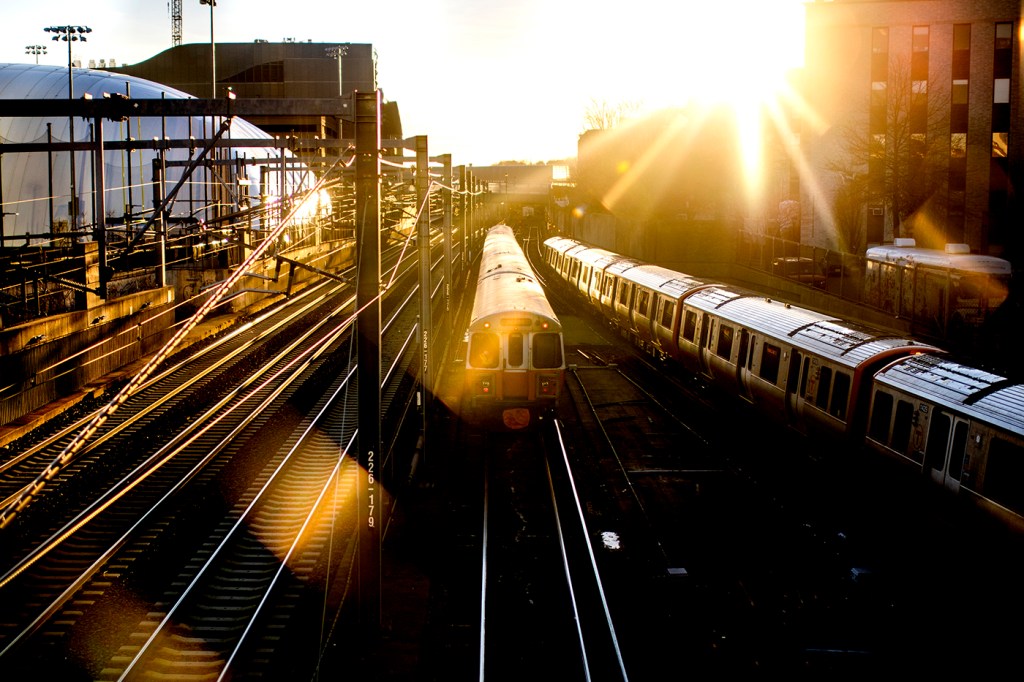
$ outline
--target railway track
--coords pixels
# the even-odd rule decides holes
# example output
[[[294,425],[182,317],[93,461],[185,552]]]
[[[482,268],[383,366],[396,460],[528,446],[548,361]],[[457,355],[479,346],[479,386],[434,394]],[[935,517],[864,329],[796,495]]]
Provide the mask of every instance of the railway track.
[[[549,295],[566,332],[569,391],[577,408],[560,412],[593,534],[610,537],[617,549],[598,552],[613,617],[620,628],[624,656],[632,679],[663,679],[667,669],[681,676],[741,675],[860,676],[890,671],[995,671],[1006,659],[1005,641],[1020,629],[1009,623],[1024,594],[1013,572],[1024,566],[1024,549],[1018,539],[890,465],[855,448],[832,444],[828,449],[703,386],[701,381],[646,357],[555,288]],[[961,598],[948,599],[948,579],[969,587]],[[950,650],[942,644],[944,632],[957,632],[963,645]]]
[[[284,677],[311,675],[341,621],[352,580],[355,465],[351,459],[358,414],[353,365],[351,295],[334,285],[295,299],[205,349],[199,357],[172,366],[131,396],[101,432],[15,515],[4,533],[6,552],[0,576],[0,671],[13,677],[51,673],[61,678],[140,679],[152,676],[241,676],[272,671]],[[405,481],[395,462],[414,400],[407,385],[414,372],[418,301],[404,284],[385,300],[382,346],[383,374],[382,407],[389,429],[380,467],[389,487]],[[39,442],[5,463],[2,474],[11,498],[18,496],[22,480],[78,432],[81,422]]]
[[[480,670],[482,679],[506,679],[510,676],[544,675],[561,679],[628,680],[619,650],[618,638],[604,595],[604,588],[573,479],[561,441],[557,423],[536,433],[493,436],[488,442],[485,478]]]

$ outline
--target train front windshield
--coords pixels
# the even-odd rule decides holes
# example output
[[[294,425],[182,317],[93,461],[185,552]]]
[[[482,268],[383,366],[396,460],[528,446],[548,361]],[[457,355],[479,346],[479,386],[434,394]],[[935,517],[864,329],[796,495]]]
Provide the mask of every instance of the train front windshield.
[[[473,333],[470,340],[469,358],[471,366],[481,368],[497,368],[500,354],[500,344],[498,335],[493,333]]]
[[[489,369],[498,368],[500,353],[500,339],[497,334],[485,332],[476,332],[471,335],[469,346],[469,363],[471,367]],[[529,336],[533,344],[532,367],[538,369],[552,369],[562,367],[562,351],[559,333],[546,333],[536,333]],[[527,336],[516,331],[508,336],[508,356],[506,360],[506,366],[513,368],[523,367],[525,363],[525,341]]]
[[[562,364],[562,356],[560,338],[559,334],[555,333],[540,333],[533,336],[533,363],[535,368],[542,369],[551,369],[560,367]]]

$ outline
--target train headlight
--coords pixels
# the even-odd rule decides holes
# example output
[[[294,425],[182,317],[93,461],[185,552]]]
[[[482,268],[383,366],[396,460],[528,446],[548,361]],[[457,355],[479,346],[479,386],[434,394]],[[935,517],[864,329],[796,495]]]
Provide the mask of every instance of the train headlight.
[[[553,396],[557,395],[558,385],[558,377],[551,375],[541,375],[538,379],[538,396]]]
[[[492,394],[493,382],[493,376],[489,375],[481,376],[477,381],[477,394],[486,396]]]

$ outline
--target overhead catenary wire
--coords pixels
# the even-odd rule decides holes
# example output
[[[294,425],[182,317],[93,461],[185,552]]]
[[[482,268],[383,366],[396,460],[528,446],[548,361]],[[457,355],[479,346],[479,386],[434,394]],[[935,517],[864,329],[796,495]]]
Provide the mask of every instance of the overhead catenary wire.
[[[162,362],[174,352],[183,340],[206,316],[212,309],[219,305],[232,286],[237,283],[284,231],[302,208],[302,201],[295,201],[289,212],[269,234],[266,239],[253,249],[249,256],[218,286],[200,307],[158,352],[154,354],[141,370],[96,414],[54,459],[13,502],[0,512],[0,529],[7,527],[18,513],[27,506],[37,495],[74,457],[103,424],[132,396]],[[328,180],[330,172],[343,163],[341,155],[315,185],[304,194],[308,195],[321,189]]]

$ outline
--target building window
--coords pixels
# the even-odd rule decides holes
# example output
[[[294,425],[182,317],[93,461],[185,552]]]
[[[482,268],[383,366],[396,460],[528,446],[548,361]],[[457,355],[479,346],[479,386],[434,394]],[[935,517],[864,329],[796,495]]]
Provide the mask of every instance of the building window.
[[[968,83],[967,79],[958,79],[953,81],[952,85],[951,100],[951,131],[959,133],[966,133],[968,122],[968,98],[969,94]]]
[[[911,133],[923,133],[927,130],[928,85],[928,81],[912,81],[912,88],[909,125]]]
[[[887,96],[887,83],[884,81],[876,81],[871,83],[870,118],[870,131],[873,133],[884,133],[886,128]]]
[[[967,137],[966,133],[952,133],[950,140],[949,188],[952,191],[964,190],[966,186],[966,153]]]
[[[967,137],[966,133],[955,133],[951,135],[951,140],[950,153],[951,159],[966,159]]]
[[[995,48],[997,51],[1004,50],[1010,51],[1012,47],[1012,22],[1000,22],[995,24]]]
[[[1005,162],[1007,136],[996,137],[1000,133],[1007,133],[1010,129],[1010,109],[1013,35],[1012,30],[1012,22],[995,23],[995,42],[993,58],[993,89],[991,130],[993,131],[993,143],[992,154],[994,162]]]
[[[927,52],[929,48],[929,27],[925,26],[914,26],[913,31],[912,46],[913,52]]]
[[[952,75],[954,79],[965,79],[969,78],[970,65],[970,24],[956,24],[953,28],[953,54]]]
[[[881,182],[884,177],[884,167],[886,148],[886,136],[883,132],[882,134],[872,134],[869,143],[868,173],[871,180],[877,182]]]
[[[928,76],[929,32],[929,27],[925,26],[913,26],[912,43],[911,68],[911,76],[912,80],[927,80]]]
[[[918,133],[911,133],[909,143],[909,152],[911,157],[919,160],[924,158],[926,150],[927,140],[925,133]]]
[[[888,27],[875,27],[872,31],[872,50],[871,77],[872,81],[886,81],[888,73]]]
[[[1008,133],[1002,132],[994,132],[992,136],[992,157],[1005,159],[1007,157],[1008,147]]]
[[[993,86],[992,127],[993,131],[1008,131],[1010,126],[1010,79],[995,79]]]
[[[1010,85],[1010,80],[1007,78],[1000,78],[993,81],[993,104],[1000,104],[1009,103]]]

